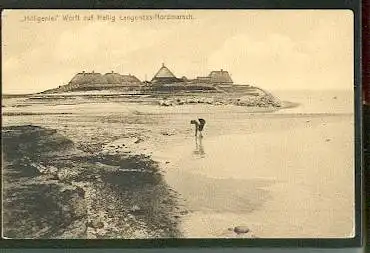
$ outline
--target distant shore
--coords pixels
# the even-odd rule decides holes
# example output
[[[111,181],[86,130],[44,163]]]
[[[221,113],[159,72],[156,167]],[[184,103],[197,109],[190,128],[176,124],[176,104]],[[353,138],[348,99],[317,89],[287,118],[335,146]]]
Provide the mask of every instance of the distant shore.
[[[116,101],[141,103],[145,103],[163,106],[180,106],[190,104],[207,104],[215,106],[232,105],[253,108],[265,108],[269,111],[274,110],[293,108],[299,106],[298,103],[286,101],[282,101],[270,94],[253,95],[243,94],[229,94],[225,97],[223,94],[211,93],[177,93],[173,94],[165,93],[152,93],[148,94],[126,93],[116,93],[104,91],[98,92],[94,91],[90,92],[72,92],[49,94],[36,94],[14,95],[9,94],[2,97],[6,99],[17,98],[24,98],[37,103],[37,101],[59,101],[64,103],[69,101],[73,103],[74,100],[79,99],[78,103],[82,103],[85,98],[87,103],[89,99],[99,99],[100,103]]]

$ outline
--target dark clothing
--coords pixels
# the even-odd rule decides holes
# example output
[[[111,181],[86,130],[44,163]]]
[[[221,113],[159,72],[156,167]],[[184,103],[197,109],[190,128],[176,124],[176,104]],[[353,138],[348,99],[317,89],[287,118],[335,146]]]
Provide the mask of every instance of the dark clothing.
[[[202,131],[206,122],[204,119],[198,119],[200,124],[198,126],[198,130],[201,131]]]
[[[199,119],[198,118],[199,122],[195,120],[191,120],[190,123],[195,125],[195,136],[197,136],[198,131],[200,132],[200,136],[202,136],[201,132],[203,129],[205,124],[205,120],[203,119]]]

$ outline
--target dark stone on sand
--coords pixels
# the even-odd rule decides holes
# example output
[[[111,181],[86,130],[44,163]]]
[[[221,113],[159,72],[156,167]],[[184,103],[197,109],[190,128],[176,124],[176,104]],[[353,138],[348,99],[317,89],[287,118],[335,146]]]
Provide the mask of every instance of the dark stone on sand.
[[[144,140],[140,138],[139,138],[133,143],[137,144],[143,142]]]
[[[165,132],[161,132],[162,135],[166,136],[170,136],[174,135],[174,133],[163,131]]]
[[[80,197],[84,199],[85,197],[85,190],[83,188],[79,187],[78,186],[75,190],[75,191],[79,197]]]
[[[324,141],[328,142],[332,140],[331,139],[327,139]]]
[[[95,228],[99,229],[104,227],[104,223],[100,221],[95,221],[97,220],[93,221],[92,221],[87,224],[89,227]]]
[[[248,233],[250,231],[248,227],[244,226],[237,226],[234,228],[234,232],[238,234],[244,233]]]

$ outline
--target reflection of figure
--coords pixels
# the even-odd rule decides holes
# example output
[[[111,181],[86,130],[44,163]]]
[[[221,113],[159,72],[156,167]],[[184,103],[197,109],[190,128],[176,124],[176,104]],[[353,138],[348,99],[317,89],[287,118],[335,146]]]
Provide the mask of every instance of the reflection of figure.
[[[199,130],[199,137],[201,138],[203,137],[202,132],[204,128],[204,126],[206,122],[204,119],[199,119],[198,118],[199,122],[195,120],[191,120],[191,122],[190,123],[195,125],[195,135],[197,138],[198,132]]]
[[[199,143],[198,140],[197,135],[195,138],[196,148],[194,152],[194,154],[199,155],[202,157],[205,155],[204,149],[202,141],[202,138],[199,138]]]

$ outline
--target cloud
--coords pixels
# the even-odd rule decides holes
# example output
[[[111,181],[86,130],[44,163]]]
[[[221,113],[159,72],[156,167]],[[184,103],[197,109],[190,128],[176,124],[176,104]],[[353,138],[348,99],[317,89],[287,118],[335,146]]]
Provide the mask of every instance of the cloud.
[[[44,43],[39,44],[30,42],[30,49],[26,51],[8,50],[3,60],[3,70],[4,76],[3,89],[12,92],[17,92],[23,89],[32,92],[36,92],[60,85],[64,84],[70,80],[75,73],[84,70],[89,71],[106,72],[122,70],[121,65],[129,65],[133,60],[130,56],[130,54],[161,43],[161,38],[169,31],[163,30],[157,30],[149,29],[135,30],[105,23],[93,23],[85,26],[75,27],[71,29],[61,29],[55,34],[49,38],[45,36]],[[48,35],[47,31],[43,31],[44,36]],[[24,40],[22,45],[27,42]]]
[[[223,45],[209,57],[208,63],[211,68],[221,67],[228,70],[232,75],[234,82],[251,84],[264,87],[271,89],[321,89],[324,87],[331,89],[340,88],[344,88],[348,89],[353,87],[353,76],[351,70],[353,63],[351,57],[353,54],[353,49],[348,39],[350,34],[343,34],[341,29],[323,29],[319,27],[313,33],[318,36],[309,37],[308,36],[298,40],[293,35],[285,33],[270,33],[263,37],[258,39],[247,34],[240,34],[227,39]],[[343,44],[337,42],[342,40],[347,42]],[[337,61],[340,56],[341,61]]]
[[[298,44],[288,37],[278,34],[271,34],[262,40],[257,40],[245,34],[241,34],[228,39],[221,48],[212,54],[209,58],[208,65],[214,68],[220,66],[232,73],[234,81],[240,83],[252,83],[256,85],[267,86],[273,87],[279,85],[283,85],[279,82],[285,82],[284,87],[288,84],[293,85],[299,75],[303,73],[311,58],[301,50]]]
[[[189,22],[168,22],[128,23],[110,22],[42,24],[22,24],[13,17],[10,24],[5,21],[3,32],[3,88],[5,92],[21,91],[34,92],[64,84],[70,80],[76,72],[83,71],[109,72],[113,70],[122,73],[132,73],[143,79],[146,74],[149,80],[163,61],[169,66],[176,75],[192,77],[208,75],[209,71],[222,68],[230,72],[236,83],[251,83],[268,89],[281,88],[312,88],[319,89],[324,86],[330,88],[351,88],[353,81],[353,43],[351,39],[353,28],[348,15],[336,12],[301,12],[300,15],[290,12],[276,12],[252,11],[203,12],[199,11],[193,15],[197,18]],[[9,17],[17,12],[8,13]]]

